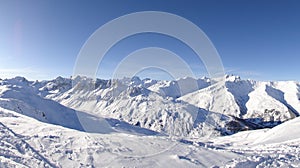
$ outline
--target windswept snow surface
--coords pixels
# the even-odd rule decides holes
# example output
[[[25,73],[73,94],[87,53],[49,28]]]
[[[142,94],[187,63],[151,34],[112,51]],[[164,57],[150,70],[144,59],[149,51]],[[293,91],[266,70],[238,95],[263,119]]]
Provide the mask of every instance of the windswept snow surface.
[[[298,82],[263,82],[248,80],[243,80],[235,76],[226,76],[225,85],[211,84],[209,78],[196,79],[184,78],[172,81],[160,81],[149,79],[142,80],[137,77],[117,80],[94,80],[84,77],[77,77],[73,79],[59,77],[50,81],[38,81],[32,82],[20,77],[0,81],[0,167],[300,167],[300,152],[299,109],[300,88]],[[262,128],[264,127],[273,127],[275,128],[238,132],[242,130]],[[226,134],[230,134],[239,132],[229,136],[220,136]]]

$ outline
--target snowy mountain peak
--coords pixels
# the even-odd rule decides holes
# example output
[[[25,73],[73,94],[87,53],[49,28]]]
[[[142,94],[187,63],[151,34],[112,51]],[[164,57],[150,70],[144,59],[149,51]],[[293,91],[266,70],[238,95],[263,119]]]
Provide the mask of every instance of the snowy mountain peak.
[[[241,80],[242,79],[238,76],[232,75],[226,75],[225,78],[226,81],[231,82],[237,82]]]
[[[30,82],[25,78],[23,77],[18,76],[16,77],[11,79],[7,79],[3,80],[4,82],[8,84],[21,86],[25,86],[29,85]]]
[[[142,83],[142,80],[137,76],[135,76],[131,78],[131,84],[134,85],[138,85]]]

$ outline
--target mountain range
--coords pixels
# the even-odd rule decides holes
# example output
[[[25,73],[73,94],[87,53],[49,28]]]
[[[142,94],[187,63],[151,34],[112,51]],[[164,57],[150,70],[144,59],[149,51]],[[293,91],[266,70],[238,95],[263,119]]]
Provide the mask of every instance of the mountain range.
[[[203,127],[207,127],[217,130],[222,134],[227,134],[234,133],[240,130],[249,129],[255,129],[248,125],[256,125],[256,127],[271,127],[288,120],[299,116],[300,106],[300,83],[291,81],[283,82],[262,82],[250,80],[243,80],[236,76],[231,76],[227,75],[224,80],[224,84],[212,84],[211,79],[205,77],[200,79],[195,79],[188,77],[171,81],[166,81],[147,79],[142,80],[138,77],[109,80],[98,79],[94,80],[86,77],[66,78],[59,77],[53,80],[47,81],[29,81],[22,77],[18,77],[1,81],[1,107],[18,112],[45,122],[64,126],[80,130],[84,129],[76,113],[81,112],[95,116],[120,120],[136,126],[167,134],[183,136],[187,136],[191,133],[201,135],[205,135]]]
[[[25,123],[26,127],[34,128],[28,125],[33,122],[39,134],[43,131],[40,126],[51,132],[69,132],[73,129],[79,136],[83,133],[100,134],[104,146],[103,150],[122,150],[118,152],[107,151],[110,158],[115,153],[127,154],[131,153],[147,155],[147,151],[140,151],[131,145],[135,143],[160,141],[152,144],[161,146],[151,148],[163,150],[169,148],[165,142],[170,141],[175,144],[198,146],[204,145],[206,149],[210,149],[209,142],[203,144],[199,139],[208,138],[216,144],[221,147],[217,138],[223,135],[230,135],[234,136],[246,134],[247,130],[253,130],[258,131],[281,126],[281,123],[293,121],[299,116],[300,108],[300,83],[293,81],[266,82],[250,80],[244,80],[237,76],[226,75],[221,83],[217,83],[212,79],[205,77],[198,79],[187,77],[170,81],[148,79],[142,79],[138,77],[106,80],[102,79],[93,79],[79,76],[72,78],[58,77],[54,80],[42,81],[29,81],[22,77],[0,80],[0,105],[2,130],[1,143],[5,144],[9,143],[15,145],[17,152],[9,150],[3,147],[4,152],[0,153],[0,163],[5,167],[9,165],[27,164],[26,160],[18,154],[24,150],[34,156],[29,158],[35,163],[48,167],[55,167],[59,164],[48,160],[38,152],[36,148],[19,136],[24,133],[29,137],[31,144],[54,144],[49,142],[43,143],[34,141],[42,141],[46,138],[48,142],[59,140],[58,146],[63,141],[67,141],[66,137],[58,136],[54,133],[48,137],[41,138],[40,135],[35,135],[33,130],[25,130],[18,128],[19,133],[15,133],[11,127]],[[54,160],[66,160],[59,157],[72,157],[81,160],[79,156],[72,156],[75,148],[64,146],[65,155],[59,156],[55,155],[56,150],[52,150],[51,156],[45,151],[46,155]],[[133,135],[132,143],[122,142],[132,147],[133,153],[122,148],[122,143],[117,137],[121,138],[125,134]],[[190,157],[176,155],[177,160],[185,160],[198,168],[201,161],[201,157],[193,161]],[[94,165],[103,165],[102,163],[94,164],[95,160],[84,161],[83,167],[88,167]],[[208,162],[203,165],[220,165],[224,158],[219,162]],[[237,153],[230,151],[230,158],[236,158]],[[87,143],[97,143],[99,136]],[[78,166],[78,162],[69,161],[68,164],[74,165]],[[119,145],[110,144],[113,138]],[[109,144],[115,146],[109,149],[104,144]],[[21,123],[15,122],[16,118],[20,118]],[[264,135],[262,141],[269,138]],[[151,140],[147,140],[150,137],[158,137]],[[103,137],[111,140],[106,142]],[[137,142],[140,136],[142,142]],[[66,151],[67,147],[72,151]],[[183,152],[186,149],[179,149]],[[17,156],[21,158],[13,159]],[[126,165],[131,165],[129,161]],[[175,149],[171,148],[173,153]]]

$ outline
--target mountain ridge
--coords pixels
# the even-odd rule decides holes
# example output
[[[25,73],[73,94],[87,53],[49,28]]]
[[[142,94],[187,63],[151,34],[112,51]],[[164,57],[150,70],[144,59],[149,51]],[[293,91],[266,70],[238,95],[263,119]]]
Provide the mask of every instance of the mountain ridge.
[[[212,79],[206,78],[195,79],[187,77],[171,81],[166,81],[147,79],[142,80],[138,77],[108,80],[87,78],[78,76],[74,78],[68,78],[58,77],[55,79],[47,81],[29,81],[22,77],[18,77],[10,79],[1,80],[1,85],[2,89],[9,87],[11,91],[2,91],[2,95],[1,98],[11,98],[11,102],[16,100],[24,102],[26,107],[28,103],[25,95],[36,94],[32,97],[42,99],[38,102],[53,101],[72,109],[84,112],[88,114],[108,118],[113,118],[137,126],[155,131],[173,135],[185,136],[189,134],[206,136],[232,133],[250,128],[242,122],[249,122],[267,127],[271,127],[288,120],[299,116],[300,107],[299,105],[300,91],[299,83],[290,81],[286,82],[263,82],[251,80],[243,80],[237,76],[226,75],[224,79],[224,85],[211,84]],[[45,117],[49,117],[49,111],[46,115],[42,108],[38,119],[43,121]],[[10,95],[7,93],[19,91],[17,90],[24,90],[23,98],[16,94]],[[222,120],[222,115],[227,116],[227,120]],[[238,121],[236,117],[243,119]],[[34,111],[39,108],[33,107]],[[196,120],[200,121],[195,125]],[[194,87],[196,83],[198,86]]]

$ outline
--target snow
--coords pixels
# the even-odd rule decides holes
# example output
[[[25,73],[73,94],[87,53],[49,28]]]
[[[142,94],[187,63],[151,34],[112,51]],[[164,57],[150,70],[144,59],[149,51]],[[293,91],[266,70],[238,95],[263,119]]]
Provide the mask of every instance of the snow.
[[[274,87],[279,90],[283,93],[283,98],[285,99],[286,103],[291,109],[291,106],[294,110],[299,112],[300,110],[300,102],[299,104],[300,96],[300,84],[296,82],[292,81],[283,81],[285,82],[280,81],[282,82],[277,82],[273,83]]]
[[[0,141],[1,145],[0,160],[1,167],[23,166],[36,167],[136,167],[134,166],[143,167],[210,167],[216,166],[233,167],[258,167],[279,166],[284,167],[289,166],[296,167],[300,165],[299,154],[299,136],[296,137],[292,135],[299,135],[299,129],[294,129],[299,127],[299,118],[287,122],[279,126],[269,130],[263,130],[247,131],[235,134],[235,135],[210,139],[190,139],[182,140],[171,139],[165,136],[149,135],[142,136],[129,133],[116,132],[96,134],[93,134],[44,123],[22,115],[9,110],[0,109]],[[287,130],[298,130],[294,132],[289,132],[285,131],[284,135],[278,137],[282,133],[277,130]],[[278,132],[276,137],[268,137],[273,132]],[[255,142],[256,137],[263,137]]]
[[[137,166],[155,167],[172,166],[187,166],[191,167],[220,165],[228,159],[226,156],[237,157],[234,153],[224,151],[220,152],[216,151],[212,151],[183,142],[170,139],[165,136],[157,136],[147,135],[143,136],[125,133],[114,133],[92,134],[43,123],[21,115],[11,111],[1,109],[1,117],[0,121],[4,126],[0,128],[2,133],[1,138],[11,134],[15,134],[17,140],[26,143],[30,146],[35,149],[36,155],[40,156],[40,161],[43,166],[36,165],[37,161],[32,158],[34,154],[26,151],[25,155],[21,158],[13,162],[11,156],[23,156],[18,153],[23,151],[4,151],[0,154],[1,158],[1,163],[4,165],[10,163],[14,165],[22,164],[30,167],[34,166],[41,167],[45,166],[52,167],[94,167],[117,167],[124,166],[128,167]],[[200,156],[214,157],[218,156],[219,160],[207,159]],[[11,146],[18,146],[19,142],[12,142]],[[27,161],[26,156],[33,159]],[[10,113],[15,117],[8,117]],[[198,159],[193,158],[198,157]]]
[[[38,120],[71,128],[82,130],[81,125],[77,117],[75,110],[71,109],[51,100],[45,99],[37,95],[29,88],[25,86],[8,85],[1,87],[1,91],[0,106],[7,109],[19,112],[20,113],[38,119]]]
[[[209,86],[210,84],[210,80],[205,78],[196,80],[196,79],[190,77],[186,77],[184,78],[180,78],[174,81],[157,81],[152,85],[147,87],[148,89],[161,95],[165,97],[170,97],[177,98],[179,97],[198,90]]]
[[[197,79],[187,78],[178,79],[173,81],[161,81],[149,79],[142,80],[137,77],[126,79],[102,80],[94,80],[83,77],[77,77],[73,79],[59,77],[50,81],[32,82],[20,77],[0,81],[0,167],[300,167],[300,135],[299,100],[299,83],[290,81],[284,82],[264,82],[245,80],[235,76],[226,76],[224,85],[214,84],[210,85],[210,78]],[[220,136],[232,132],[228,128],[229,122],[236,122],[242,125],[252,119],[263,119],[261,124],[273,121],[279,121],[284,123],[271,128],[238,132],[232,135]],[[192,88],[196,82],[199,88]],[[230,115],[240,117],[238,120]]]
[[[215,84],[208,87],[189,94],[183,96],[178,99],[191,104],[209,111],[222,113],[235,116],[239,116],[239,107],[236,102],[233,95],[229,92],[227,90],[225,86],[217,84]]]
[[[300,127],[300,119],[299,117],[292,120],[286,122],[274,128],[269,130],[263,135],[258,138],[254,141],[255,144],[270,143],[281,143],[283,142],[297,140],[297,139],[300,140],[300,133],[299,129],[295,129]]]
[[[185,95],[177,99],[190,103],[200,108],[202,108],[211,111],[239,117],[246,119],[264,119],[264,121],[285,121],[299,115],[298,111],[300,103],[299,95],[299,83],[287,81],[288,82],[263,82],[248,80],[243,80],[238,77],[232,76],[226,76],[226,81],[225,86],[212,85],[194,92]]]
[[[263,83],[260,85],[253,91],[249,94],[249,100],[246,104],[247,110],[248,108],[248,114],[247,112],[246,117],[251,118],[260,117],[258,118],[263,118],[267,121],[284,121],[292,117],[288,110],[288,108],[281,102],[277,99],[276,98],[275,94],[276,94],[275,90],[270,89],[270,87],[265,83]]]

